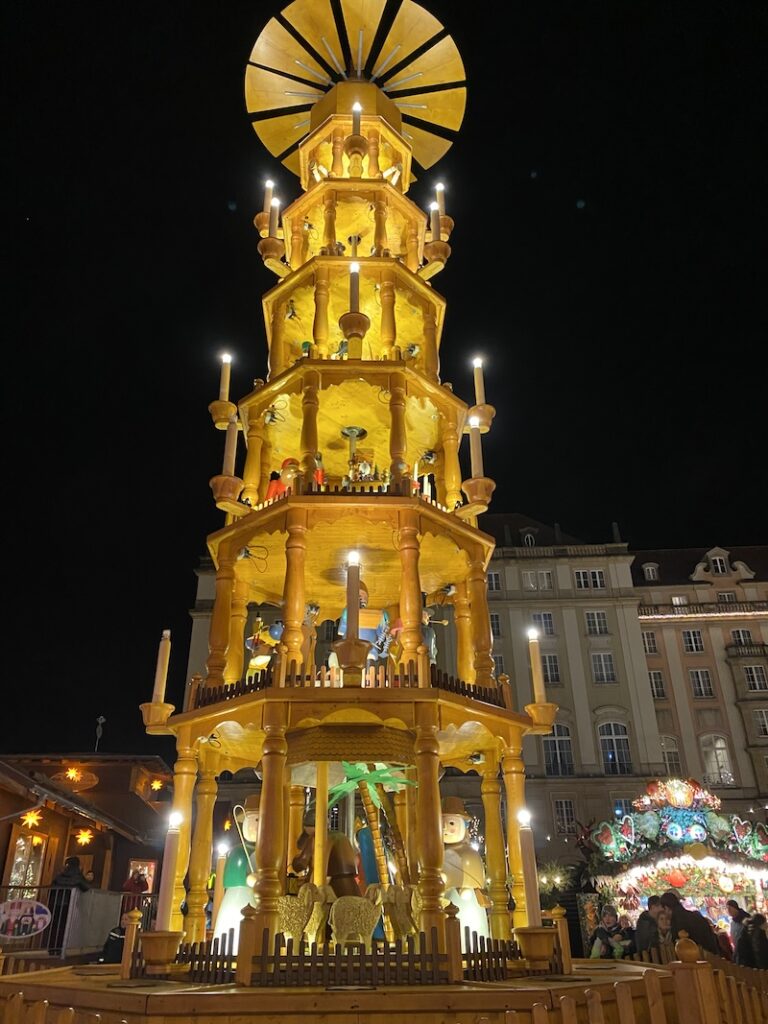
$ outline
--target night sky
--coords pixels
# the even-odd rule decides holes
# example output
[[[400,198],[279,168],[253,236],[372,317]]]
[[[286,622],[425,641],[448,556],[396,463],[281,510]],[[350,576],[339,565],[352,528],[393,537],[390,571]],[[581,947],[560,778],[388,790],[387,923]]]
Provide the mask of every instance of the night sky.
[[[169,753],[169,743],[145,737],[136,705],[150,697],[159,632],[171,626],[174,640],[168,697],[180,699],[198,564],[206,534],[221,525],[207,482],[220,468],[223,434],[214,431],[206,406],[217,394],[219,352],[234,353],[232,397],[242,396],[266,369],[261,294],[277,280],[261,263],[252,221],[269,175],[286,203],[298,194],[298,182],[260,145],[244,108],[242,74],[254,40],[280,2],[24,4],[15,0],[2,42],[11,117],[9,242],[13,263],[6,326],[6,598],[10,606],[3,687],[4,751],[92,750],[96,715],[107,717],[101,750]],[[456,220],[450,263],[434,284],[449,302],[442,352],[442,374],[466,400],[472,398],[470,356],[480,351],[488,358],[487,393],[499,411],[485,450],[487,472],[499,482],[492,510],[524,512],[590,541],[608,540],[613,519],[634,548],[766,543],[765,166],[757,154],[766,137],[765,70],[766,8],[759,2],[526,2],[480,6],[424,0],[453,34],[465,62],[469,100],[464,125],[446,159],[419,176],[409,195],[426,209],[436,180],[445,181],[447,210]],[[506,29],[491,17],[504,10]]]

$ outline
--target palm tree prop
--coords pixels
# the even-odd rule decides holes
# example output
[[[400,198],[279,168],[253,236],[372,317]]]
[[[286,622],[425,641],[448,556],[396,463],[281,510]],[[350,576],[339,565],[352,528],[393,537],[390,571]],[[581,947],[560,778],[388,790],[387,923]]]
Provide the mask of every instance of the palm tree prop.
[[[379,810],[383,810],[388,822],[393,841],[394,851],[402,884],[409,885],[410,879],[405,846],[386,787],[399,791],[407,785],[416,785],[415,781],[404,777],[401,769],[394,769],[384,764],[376,766],[341,761],[345,775],[345,780],[329,790],[329,809],[343,797],[355,791],[359,791],[371,833],[380,881],[385,884],[389,875],[380,822]]]

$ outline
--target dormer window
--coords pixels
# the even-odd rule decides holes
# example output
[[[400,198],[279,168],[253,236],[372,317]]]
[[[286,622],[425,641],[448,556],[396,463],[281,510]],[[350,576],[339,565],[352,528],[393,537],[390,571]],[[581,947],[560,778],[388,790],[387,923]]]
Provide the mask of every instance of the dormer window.
[[[721,556],[710,556],[710,569],[713,574],[724,575],[728,573],[728,567],[726,559]]]
[[[524,545],[528,547],[532,547],[536,545],[535,531],[531,529],[521,529],[521,535]]]
[[[642,566],[645,580],[651,582],[659,580],[659,576],[658,565],[653,563],[647,563]]]

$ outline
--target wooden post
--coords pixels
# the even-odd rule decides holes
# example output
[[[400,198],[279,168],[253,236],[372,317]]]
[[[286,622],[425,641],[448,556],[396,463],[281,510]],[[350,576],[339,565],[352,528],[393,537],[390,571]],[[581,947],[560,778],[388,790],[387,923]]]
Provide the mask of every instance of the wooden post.
[[[566,916],[566,909],[557,905],[548,912],[548,916],[553,920],[557,931],[561,954],[563,974],[573,974],[573,967],[569,931]]]
[[[508,747],[502,758],[502,769],[505,787],[506,800],[507,850],[509,865],[509,873],[513,878],[512,895],[515,902],[514,927],[528,926],[528,922],[520,840],[520,828],[516,813],[525,806],[525,769],[521,754],[521,746]]]
[[[318,422],[319,400],[318,393],[320,377],[316,371],[312,371],[305,374],[302,398],[302,423],[300,441],[301,466],[306,487],[312,483],[315,466],[315,456],[318,450]]]
[[[315,304],[315,310],[313,324],[313,341],[319,355],[323,358],[327,358],[328,354],[329,325],[328,320],[329,290],[329,270],[327,266],[317,266],[315,270],[315,290],[314,294]]]
[[[125,926],[124,942],[120,968],[120,980],[128,980],[130,977],[133,957],[137,944],[138,935],[142,918],[142,911],[138,909],[134,909],[125,915],[127,922]]]
[[[305,806],[305,794],[303,786],[291,785],[289,789],[289,807],[287,837],[287,872],[292,872],[292,861],[298,853],[298,840],[303,828],[303,822]]]
[[[216,571],[215,596],[209,631],[209,655],[207,663],[207,674],[206,685],[211,686],[223,685],[224,673],[230,639],[231,612],[234,577],[234,560],[228,553],[219,552],[219,564]]]
[[[406,227],[406,267],[415,274],[419,268],[419,237],[417,225],[413,222],[409,221]]]
[[[332,158],[331,175],[334,177],[342,177],[344,172],[343,167],[343,162],[344,134],[343,130],[337,130],[333,132],[332,143]]]
[[[382,177],[379,165],[380,137],[378,130],[372,129],[368,131],[368,177],[373,179]]]
[[[263,412],[252,408],[248,415],[247,440],[247,451],[243,475],[244,485],[241,498],[246,499],[254,506],[259,503],[259,488],[264,435]]]
[[[433,928],[437,928],[440,948],[445,948],[445,917],[441,908],[441,901],[444,891],[442,872],[443,864],[443,852],[441,801],[439,785],[439,745],[437,737],[438,715],[436,704],[419,703],[415,705],[416,721],[415,763],[417,774],[417,811],[418,829],[416,839],[419,873],[418,889],[421,905],[419,928],[428,936]]]
[[[284,617],[284,630],[281,643],[286,647],[285,661],[288,673],[293,673],[301,670],[303,636],[302,625],[305,613],[305,574],[307,515],[306,509],[292,508],[287,511],[286,570],[283,599]]]
[[[324,886],[327,882],[327,865],[328,855],[327,832],[327,817],[329,774],[329,765],[327,761],[317,761],[316,766],[316,781],[315,824],[313,858],[313,881],[316,886]]]
[[[407,790],[411,788],[407,786],[402,789],[394,793],[393,802],[396,821],[403,840],[403,844],[406,852],[406,862],[408,859],[408,825],[407,800]],[[400,884],[404,884],[404,880],[400,878]]]
[[[392,270],[384,270],[381,275],[380,289],[381,315],[380,332],[383,355],[390,359],[395,359],[397,354],[396,345],[395,290],[394,277]]]
[[[239,932],[237,951],[237,963],[235,977],[236,984],[247,986],[251,984],[253,965],[252,961],[257,949],[257,939],[256,910],[247,904],[242,910],[242,917]]]
[[[287,362],[287,358],[285,342],[285,323],[286,305],[284,301],[279,301],[274,305],[271,324],[271,333],[269,351],[269,379],[272,379],[285,369]]]
[[[373,201],[374,213],[374,255],[378,257],[383,256],[388,247],[388,243],[386,227],[387,215],[387,205],[386,200],[382,195],[378,195]]]
[[[422,602],[419,566],[420,544],[418,534],[418,514],[414,509],[400,510],[399,517],[398,541],[401,566],[400,601],[400,613],[402,624],[400,639],[402,646],[402,661],[406,666],[411,661],[416,661],[418,648],[422,643]],[[419,678],[419,687],[429,686],[430,679]]]
[[[427,305],[423,310],[424,369],[427,376],[432,382],[437,382],[439,377],[439,358],[437,346],[437,331],[435,311],[431,305]]]
[[[459,437],[455,414],[442,416],[442,446],[446,495],[445,503],[448,509],[452,511],[456,506],[462,503],[462,494],[461,489],[462,477],[459,456]]]
[[[256,935],[259,942],[263,929],[267,928],[272,939],[279,929],[278,910],[278,899],[281,894],[284,863],[284,784],[285,768],[288,746],[285,738],[286,720],[286,706],[280,703],[270,702],[265,706],[264,717],[265,737],[262,752],[262,782],[260,806],[260,821],[269,823],[269,827],[259,827],[255,850],[256,881],[254,886]]]
[[[200,767],[196,791],[196,817],[191,849],[189,871],[189,892],[187,898],[188,912],[186,922],[187,940],[191,942],[205,941],[206,923],[205,907],[208,901],[207,884],[211,873],[212,855],[213,812],[217,794],[215,775],[218,761],[218,753],[211,749],[209,743],[200,747]]]
[[[324,207],[324,225],[323,246],[327,251],[329,255],[335,255],[336,237],[336,191],[328,190],[325,194],[323,199]]]
[[[687,933],[682,932],[674,947],[679,960],[666,965],[673,975],[675,1000],[678,1024],[719,1024],[720,1017],[717,993],[711,964],[699,959],[698,945],[687,937]]]
[[[477,553],[471,562],[468,582],[471,610],[472,631],[474,651],[475,684],[482,686],[494,686],[492,675],[494,666],[492,655],[492,639],[487,594],[486,574],[482,559]]]
[[[181,905],[186,897],[184,882],[189,862],[193,795],[197,772],[197,755],[195,750],[189,743],[189,733],[184,729],[177,737],[177,759],[174,766],[173,799],[172,811],[180,815],[178,851],[175,865],[171,864],[163,865],[163,870],[172,871],[174,876],[173,898],[169,923],[165,926],[165,930],[182,931],[184,926],[184,918],[181,912]]]
[[[450,902],[445,909],[446,919],[445,925],[446,939],[446,949],[448,957],[448,982],[454,984],[464,982],[463,964],[461,946],[461,927],[457,916],[460,909]]]
[[[453,596],[454,616],[457,650],[457,671],[460,680],[471,684],[475,682],[475,673],[473,657],[471,613],[466,580],[456,584],[456,591]]]
[[[507,908],[508,896],[505,882],[506,878],[506,863],[500,809],[500,799],[501,787],[498,763],[494,760],[483,770],[481,788],[485,822],[485,837],[487,870],[489,878],[489,894],[492,904],[490,915],[490,924],[491,934],[494,939],[509,940],[511,936],[509,912]]]
[[[230,627],[230,640],[227,652],[224,674],[224,681],[228,684],[234,683],[244,678],[244,632],[247,619],[247,606],[250,593],[250,585],[245,579],[235,579],[234,583]]]
[[[402,373],[393,373],[390,378],[389,388],[390,392],[390,449],[391,463],[390,470],[392,482],[400,482],[406,469],[405,457],[406,451],[406,433],[405,410],[406,385],[405,377]]]

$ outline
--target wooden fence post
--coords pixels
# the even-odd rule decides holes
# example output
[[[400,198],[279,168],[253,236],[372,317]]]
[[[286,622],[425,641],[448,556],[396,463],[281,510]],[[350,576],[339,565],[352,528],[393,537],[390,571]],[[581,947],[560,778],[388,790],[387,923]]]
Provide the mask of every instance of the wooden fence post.
[[[130,978],[133,955],[137,944],[138,934],[142,917],[142,913],[139,909],[135,909],[126,913],[127,923],[125,927],[124,941],[120,969],[120,980],[126,980]]]
[[[678,1024],[720,1024],[719,1002],[711,964],[704,960],[699,960],[699,949],[696,943],[689,939],[686,933],[681,931],[679,940],[675,943],[675,951],[679,959],[670,963],[667,968],[672,972]]]
[[[562,962],[562,971],[564,975],[569,975],[573,973],[572,958],[568,925],[566,918],[566,909],[557,905],[548,912],[548,916],[552,919],[557,930]]]
[[[448,976],[449,983],[458,983],[464,980],[461,946],[461,928],[458,918],[458,908],[453,903],[449,903],[445,909],[446,919],[445,927]]]
[[[250,986],[252,978],[253,960],[256,950],[256,924],[255,920],[256,909],[247,904],[242,910],[242,920],[240,925],[235,980],[238,985]]]

